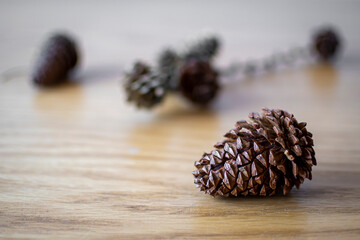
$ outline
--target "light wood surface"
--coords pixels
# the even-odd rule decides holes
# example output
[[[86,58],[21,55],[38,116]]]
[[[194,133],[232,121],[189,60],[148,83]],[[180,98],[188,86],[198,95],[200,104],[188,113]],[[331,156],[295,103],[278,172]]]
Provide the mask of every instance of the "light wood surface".
[[[0,10],[1,44],[0,69],[9,80],[0,82],[0,239],[90,239],[94,238],[139,239],[360,239],[360,94],[360,51],[358,21],[359,3],[347,1],[304,2],[299,5],[286,5],[286,1],[273,5],[266,2],[256,5],[230,1],[226,4],[205,1],[177,3],[159,2],[87,2],[9,2],[1,2]],[[218,61],[219,66],[225,65],[233,59],[257,58],[289,44],[302,44],[307,38],[310,30],[322,22],[336,23],[346,36],[347,47],[337,65],[315,65],[284,69],[276,73],[260,76],[223,88],[222,93],[209,110],[201,111],[193,108],[176,96],[166,99],[165,104],[152,112],[138,111],[126,102],[119,82],[125,65],[140,57],[150,59],[163,44],[180,42],[183,37],[209,25],[223,37],[225,47]],[[193,162],[199,159],[204,151],[210,151],[214,143],[222,139],[222,135],[234,125],[237,120],[246,119],[249,112],[258,111],[264,106],[285,109],[294,114],[298,120],[308,122],[308,129],[313,132],[318,166],[313,168],[313,181],[306,180],[299,190],[294,189],[288,196],[277,196],[269,198],[212,198],[199,192],[193,183]],[[29,69],[37,48],[47,32],[63,27],[75,33],[82,43],[83,57],[82,67],[73,78],[74,82],[55,89],[38,89],[29,83]],[[175,16],[188,9],[189,16]],[[201,16],[195,13],[205,9],[205,13]],[[277,12],[276,17],[267,12]]]

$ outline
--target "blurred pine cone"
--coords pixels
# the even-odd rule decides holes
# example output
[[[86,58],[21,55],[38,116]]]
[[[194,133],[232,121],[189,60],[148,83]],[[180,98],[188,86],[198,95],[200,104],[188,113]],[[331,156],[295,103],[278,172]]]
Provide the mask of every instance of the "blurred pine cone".
[[[127,99],[129,102],[133,102],[139,107],[150,108],[156,105],[162,101],[166,91],[165,80],[158,75],[151,71],[149,66],[141,62],[137,62],[134,66],[132,71],[128,74],[125,84],[125,90],[127,94]]]
[[[180,72],[180,78],[179,87],[182,94],[193,103],[204,106],[210,103],[216,96],[219,90],[218,78],[218,74],[211,66],[208,61],[204,61],[192,59],[185,63]]]
[[[196,41],[188,47],[184,54],[184,59],[186,60],[195,59],[199,59],[205,61],[207,61],[211,59],[217,54],[220,44],[220,40],[215,36],[208,36],[201,38]]]
[[[158,68],[161,75],[165,80],[167,84],[169,89],[175,89],[178,85],[178,72],[180,63],[180,59],[177,53],[171,49],[164,49],[160,54],[158,58]]]
[[[69,71],[73,69],[76,65],[78,61],[78,52],[76,44],[74,40],[69,36],[62,34],[55,34],[45,43],[41,50],[40,55],[36,63],[32,78],[34,83],[43,86],[48,86],[52,85],[57,84],[64,81]]]
[[[340,39],[336,31],[330,28],[323,28],[325,29],[320,29],[315,35],[313,41],[313,48],[318,55],[321,60],[325,61],[330,60],[334,58],[338,52],[338,50],[340,47]]]
[[[236,123],[236,128],[231,130],[225,134],[226,139],[214,146],[217,148],[209,153],[204,153],[201,159],[195,162],[195,166],[197,170],[193,172],[195,178],[194,182],[201,190],[215,197],[217,195],[229,196],[252,195],[269,196],[279,193],[286,195],[291,190],[294,185],[298,188],[305,178],[312,179],[312,166],[316,164],[315,153],[313,147],[312,134],[307,131],[305,122],[297,122],[293,115],[285,111],[277,109],[270,110],[264,107],[262,114],[254,113],[249,114],[250,121],[240,121]]]

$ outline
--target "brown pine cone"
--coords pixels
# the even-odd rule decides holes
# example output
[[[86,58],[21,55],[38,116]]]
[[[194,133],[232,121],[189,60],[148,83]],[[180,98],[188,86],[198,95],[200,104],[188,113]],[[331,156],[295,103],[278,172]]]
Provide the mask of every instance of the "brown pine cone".
[[[313,42],[313,48],[321,60],[325,61],[329,60],[335,57],[338,52],[338,50],[340,47],[340,40],[338,34],[333,29],[329,28],[325,28],[318,31],[314,37]]]
[[[210,103],[216,96],[219,90],[218,78],[218,74],[211,66],[209,62],[195,59],[191,59],[185,63],[180,72],[180,80],[179,87],[182,94],[193,103],[204,106]]]
[[[42,48],[35,67],[33,74],[33,82],[39,85],[44,86],[48,86],[57,84],[63,82],[68,74],[76,65],[78,61],[78,53],[76,44],[74,40],[70,37],[66,35],[62,34],[56,34],[49,39]]]
[[[254,113],[249,114],[250,121],[240,121],[236,123],[236,128],[231,130],[224,135],[226,139],[214,146],[217,148],[209,153],[204,153],[201,159],[195,162],[195,166],[197,170],[193,172],[195,178],[194,182],[200,190],[213,196],[219,195],[226,196],[244,196],[251,195],[270,196],[280,192],[285,195],[290,192],[294,185],[298,188],[305,178],[312,179],[312,166],[316,164],[315,153],[313,147],[312,134],[307,131],[305,122],[297,122],[293,115],[285,111],[277,109],[270,110],[264,107],[262,114]]]

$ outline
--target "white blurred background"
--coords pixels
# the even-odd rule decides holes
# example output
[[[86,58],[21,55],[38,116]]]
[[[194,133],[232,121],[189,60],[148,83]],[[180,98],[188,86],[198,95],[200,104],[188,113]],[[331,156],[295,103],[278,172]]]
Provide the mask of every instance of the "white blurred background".
[[[127,65],[139,58],[150,61],[163,46],[180,44],[183,40],[204,30],[210,30],[220,35],[224,43],[219,60],[220,64],[226,64],[234,60],[258,59],[277,50],[285,50],[290,47],[305,44],[309,41],[312,32],[315,28],[324,24],[330,24],[337,27],[344,37],[346,44],[345,58],[357,58],[351,54],[360,51],[360,1],[331,0],[327,1],[214,1],[159,1],[141,1],[137,0],[127,1],[0,1],[0,71],[2,72],[12,68],[22,66],[29,68],[41,43],[45,40],[49,33],[59,30],[64,30],[74,34],[80,43],[83,55],[82,68],[90,68],[101,65],[115,68]]]

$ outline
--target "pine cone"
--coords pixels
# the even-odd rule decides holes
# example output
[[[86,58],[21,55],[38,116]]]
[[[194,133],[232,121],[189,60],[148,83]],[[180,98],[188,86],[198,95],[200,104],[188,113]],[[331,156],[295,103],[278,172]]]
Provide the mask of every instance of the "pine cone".
[[[165,80],[169,88],[170,89],[174,89],[177,87],[178,83],[178,70],[180,62],[180,59],[177,53],[171,49],[164,49],[160,54],[158,60],[158,65],[159,71],[162,76]]]
[[[340,40],[338,34],[333,29],[329,28],[326,28],[319,30],[314,37],[313,42],[313,47],[315,51],[318,55],[321,60],[325,61],[330,60],[335,57],[338,52],[338,50],[340,47]]]
[[[66,35],[62,34],[56,34],[49,39],[42,48],[40,55],[37,61],[33,75],[33,82],[39,85],[46,86],[57,84],[64,81],[69,71],[73,69],[76,65],[78,61],[78,56],[77,47],[74,40],[70,37]]]
[[[211,102],[216,96],[218,92],[219,88],[218,79],[218,75],[216,71],[212,69],[211,65],[206,61],[192,59],[186,63],[182,68],[180,74],[180,84],[179,88],[183,95],[192,102],[196,104],[204,106]]]
[[[198,40],[189,46],[187,50],[184,55],[184,59],[186,60],[195,59],[200,59],[204,61],[207,61],[211,59],[217,54],[220,44],[220,43],[219,39],[215,36],[208,36]]]
[[[229,196],[252,195],[269,196],[279,193],[286,195],[291,190],[294,185],[298,188],[305,178],[312,179],[312,166],[316,164],[315,153],[313,147],[312,134],[307,131],[305,122],[298,123],[294,116],[285,111],[277,109],[271,110],[264,108],[262,114],[254,113],[249,114],[250,121],[240,121],[236,123],[236,128],[231,130],[224,135],[226,139],[214,146],[217,148],[209,153],[204,153],[201,159],[195,162],[195,166],[197,170],[193,172],[195,178],[194,182],[201,190],[215,197],[216,195]]]
[[[130,102],[135,102],[138,107],[150,108],[156,105],[162,101],[165,94],[166,89],[164,79],[150,70],[150,67],[143,63],[137,62],[134,66],[132,71],[127,76],[125,86],[125,90],[127,93],[127,100]]]

